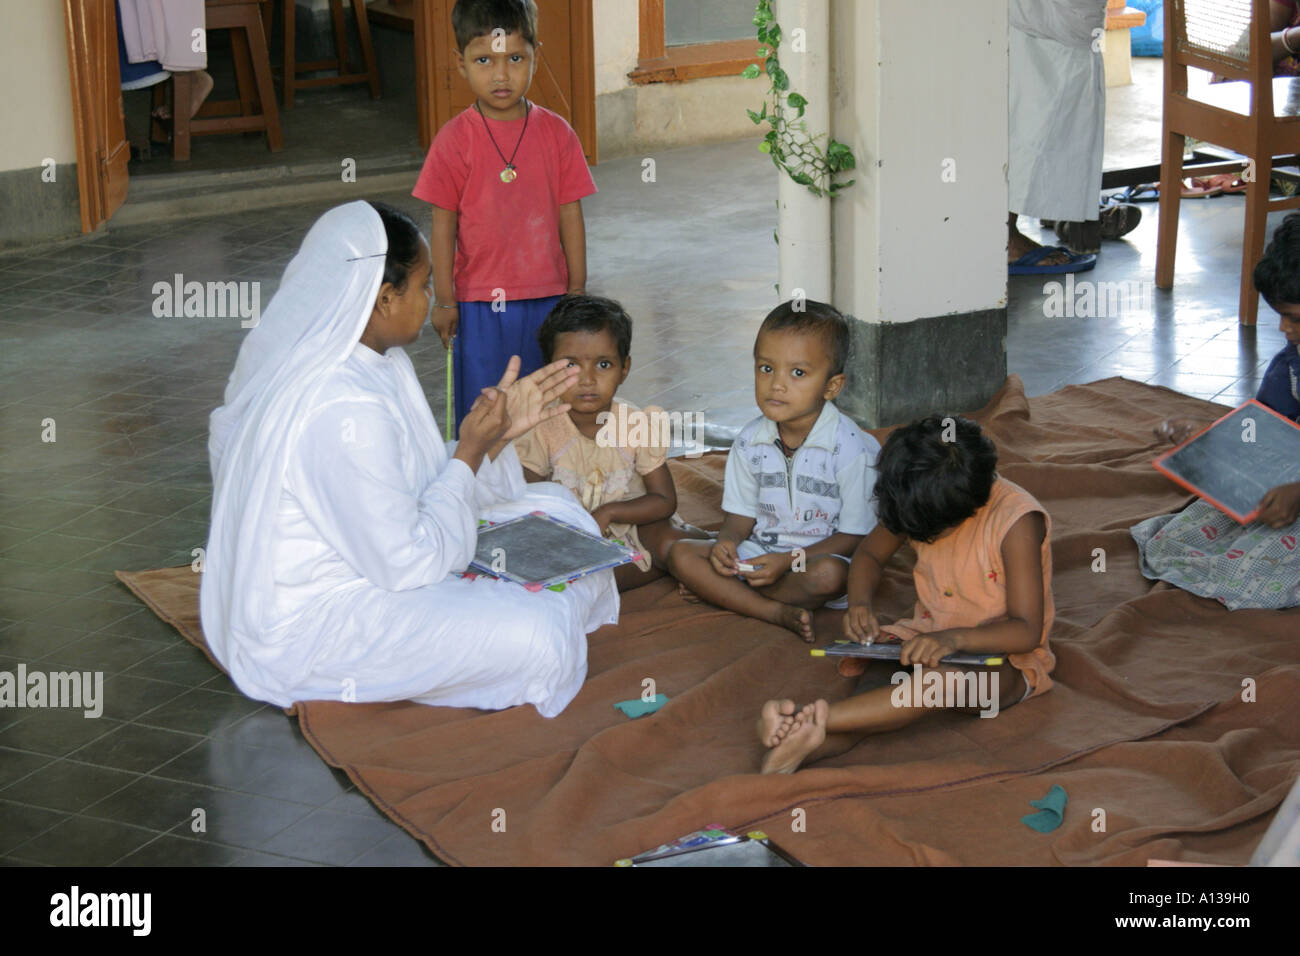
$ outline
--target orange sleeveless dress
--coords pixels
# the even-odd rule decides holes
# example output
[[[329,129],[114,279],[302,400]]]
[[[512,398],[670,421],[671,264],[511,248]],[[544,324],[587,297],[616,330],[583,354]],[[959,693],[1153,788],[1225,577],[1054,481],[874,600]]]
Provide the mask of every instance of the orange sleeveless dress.
[[[1043,506],[1020,486],[1001,478],[996,478],[988,502],[948,536],[933,543],[912,542],[917,558],[913,576],[918,598],[912,617],[882,626],[881,631],[905,641],[917,635],[957,627],[973,627],[995,621],[1007,615],[1005,576],[1001,552],[1002,542],[1010,528],[1024,515],[1035,512],[1043,514],[1046,530],[1041,550],[1043,573],[1043,626],[1039,645],[1029,652],[1008,655],[1009,662],[1022,672],[1030,688],[1030,696],[1038,696],[1051,688],[1055,658],[1047,640],[1055,616],[1052,591],[1051,520]]]

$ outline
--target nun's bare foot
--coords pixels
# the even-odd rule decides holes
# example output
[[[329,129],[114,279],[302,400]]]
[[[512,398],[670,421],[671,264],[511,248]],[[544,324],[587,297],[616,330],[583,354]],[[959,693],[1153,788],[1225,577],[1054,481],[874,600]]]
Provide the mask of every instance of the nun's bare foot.
[[[788,731],[783,741],[765,755],[761,768],[761,773],[794,773],[804,760],[826,740],[826,726],[829,707],[825,699],[819,699],[814,704],[806,705],[795,718],[794,726]]]
[[[811,643],[814,639],[811,617],[811,613],[806,609],[790,605],[783,605],[779,623],[801,638],[805,643]]]
[[[757,731],[760,742],[766,747],[771,748],[776,746],[782,741],[793,725],[796,706],[793,700],[785,699],[783,700],[770,700],[763,705],[757,724]]]

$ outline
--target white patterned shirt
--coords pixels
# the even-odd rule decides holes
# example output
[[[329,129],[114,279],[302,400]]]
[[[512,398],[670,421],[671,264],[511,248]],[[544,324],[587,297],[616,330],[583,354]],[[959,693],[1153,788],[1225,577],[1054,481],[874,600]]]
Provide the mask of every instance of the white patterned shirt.
[[[787,459],[779,445],[777,423],[761,416],[747,424],[740,432],[727,458],[722,508],[725,512],[756,519],[750,538],[768,550],[789,550],[809,547],[836,533],[866,535],[877,523],[873,494],[880,444],[828,401],[802,445]]]

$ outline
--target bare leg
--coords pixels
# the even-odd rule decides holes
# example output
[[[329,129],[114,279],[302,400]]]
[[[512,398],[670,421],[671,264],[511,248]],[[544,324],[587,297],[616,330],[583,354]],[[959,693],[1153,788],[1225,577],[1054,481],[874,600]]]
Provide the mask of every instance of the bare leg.
[[[194,80],[191,84],[190,118],[194,117],[214,88],[214,81],[211,75],[205,70],[200,70],[195,72]],[[171,118],[171,110],[163,104],[152,111],[152,115],[161,120],[167,120]]]
[[[1008,264],[1015,261],[1030,251],[1037,248],[1045,248],[1039,243],[1035,242],[1022,234],[1017,227],[1018,214],[1010,213],[1008,220],[1009,231],[1008,238]],[[1040,259],[1037,264],[1046,265],[1060,264],[1069,261],[1069,257],[1062,252],[1055,252]]]
[[[698,529],[685,529],[674,527],[669,518],[637,526],[637,533],[643,545],[650,553],[655,566],[667,571],[669,551],[678,540],[710,540],[706,534]]]
[[[614,568],[615,583],[619,592],[629,591],[647,584],[664,576],[666,572],[662,569],[655,566],[643,571],[634,564],[626,564]]]
[[[815,703],[826,707],[825,718],[818,725],[815,708],[810,716],[808,706],[796,713],[794,726],[787,731],[781,743],[763,758],[763,772],[792,772],[803,764],[841,754],[854,746],[866,735],[900,729],[932,713],[948,709],[957,709],[967,713],[980,713],[980,707],[955,707],[955,700],[945,698],[944,707],[914,706],[913,670],[900,683],[877,687],[829,705],[820,700]],[[1026,685],[1019,672],[1008,663],[996,672],[999,711],[1015,705],[1023,696]],[[937,675],[949,672],[966,673],[957,668],[941,667],[932,669]],[[810,718],[816,726],[816,730],[808,730],[802,726]]]
[[[713,543],[688,540],[681,540],[674,544],[669,553],[669,570],[687,589],[709,603],[761,620],[783,626],[810,643],[813,638],[810,614],[808,610],[769,598],[737,578],[719,575],[707,558]]]
[[[809,609],[820,608],[829,600],[845,593],[849,563],[830,555],[820,555],[810,559],[804,571],[790,571],[775,583],[758,590],[765,596],[782,603]]]

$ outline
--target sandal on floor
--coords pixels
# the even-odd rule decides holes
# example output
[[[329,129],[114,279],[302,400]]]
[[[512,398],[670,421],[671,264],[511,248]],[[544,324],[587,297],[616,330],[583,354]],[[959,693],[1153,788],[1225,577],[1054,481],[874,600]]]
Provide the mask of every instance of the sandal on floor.
[[[1157,182],[1139,185],[1131,186],[1110,198],[1116,198],[1122,203],[1156,202],[1159,198],[1159,187]]]
[[[1100,215],[1100,228],[1101,238],[1110,240],[1117,239],[1133,231],[1140,222],[1142,215],[1141,209],[1135,205],[1122,203],[1108,203],[1101,208]]]
[[[1238,175],[1229,173],[1225,173],[1208,177],[1205,181],[1211,185],[1219,187],[1224,194],[1235,194],[1244,193],[1247,189],[1249,184]]]
[[[1091,270],[1096,266],[1096,254],[1079,254],[1073,253],[1063,246],[1041,246],[1027,252],[1016,260],[1008,264],[1008,274],[1012,276],[1023,275],[1064,274]],[[1068,261],[1056,264],[1039,264],[1041,260],[1056,252],[1063,253],[1068,256]]]
[[[1213,184],[1212,179],[1191,177],[1182,180],[1182,186],[1181,197],[1186,199],[1209,198],[1223,193],[1223,187]]]

